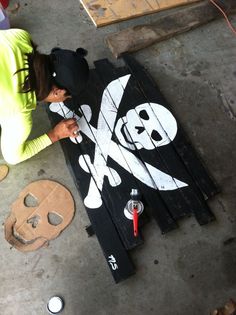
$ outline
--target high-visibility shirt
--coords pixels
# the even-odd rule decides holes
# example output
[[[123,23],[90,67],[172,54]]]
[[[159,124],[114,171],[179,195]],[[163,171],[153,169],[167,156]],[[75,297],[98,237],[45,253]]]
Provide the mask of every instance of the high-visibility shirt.
[[[25,70],[17,73],[14,73],[18,70],[27,67],[25,54],[32,52],[33,47],[32,47],[30,35],[26,31],[18,29],[11,29],[7,30],[0,30],[0,115],[1,137],[1,149],[4,159],[10,164],[16,164],[25,160],[33,156],[52,143],[50,139],[46,133],[34,139],[30,140],[28,138],[32,129],[32,111],[36,109],[37,102],[35,92],[20,93],[21,86],[29,71]]]

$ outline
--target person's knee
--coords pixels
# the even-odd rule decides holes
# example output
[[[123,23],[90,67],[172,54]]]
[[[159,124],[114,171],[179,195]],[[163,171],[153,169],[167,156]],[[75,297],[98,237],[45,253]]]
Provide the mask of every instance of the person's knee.
[[[3,151],[2,154],[4,159],[8,164],[13,165],[19,164],[21,161],[21,160],[17,155],[8,153]]]

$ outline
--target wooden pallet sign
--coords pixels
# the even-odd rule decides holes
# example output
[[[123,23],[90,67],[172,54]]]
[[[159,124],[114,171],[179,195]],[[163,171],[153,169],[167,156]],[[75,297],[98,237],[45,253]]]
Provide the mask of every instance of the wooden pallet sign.
[[[75,139],[65,139],[60,142],[76,185],[84,202],[86,210],[107,262],[115,281],[119,282],[134,274],[135,268],[129,256],[129,250],[143,244],[141,228],[151,215],[158,224],[163,234],[177,228],[177,220],[185,216],[194,215],[199,224],[206,224],[215,219],[205,200],[217,193],[217,188],[207,173],[186,137],[180,125],[171,112],[170,107],[149,75],[133,57],[127,55],[123,56],[126,66],[117,69],[106,59],[95,62],[95,69],[90,70],[90,77],[88,88],[78,101],[67,101],[63,103],[50,103],[48,114],[53,124],[57,123],[63,118],[76,117],[82,134]],[[133,222],[125,216],[124,210],[129,199],[132,187],[140,191],[145,208],[144,212],[140,217],[139,234],[136,238],[133,233]]]

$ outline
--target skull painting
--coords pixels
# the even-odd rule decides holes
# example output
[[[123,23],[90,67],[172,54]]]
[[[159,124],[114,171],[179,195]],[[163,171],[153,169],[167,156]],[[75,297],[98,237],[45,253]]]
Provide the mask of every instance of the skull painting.
[[[115,133],[118,139],[123,146],[128,148],[132,150],[145,148],[143,149],[151,150],[157,147],[169,144],[175,138],[177,131],[177,123],[174,117],[169,110],[168,110],[163,106],[156,103],[146,103],[139,105],[134,109],[128,111],[126,116],[119,119],[116,125],[115,129]]]
[[[48,245],[48,241],[57,237],[66,226],[70,223],[73,218],[75,209],[74,205],[74,201],[69,191],[60,184],[53,181],[45,180],[39,180],[28,185],[20,194],[17,200],[12,205],[11,213],[5,221],[5,237],[8,242],[17,249],[21,251],[32,251],[44,246]],[[34,202],[35,203],[27,204],[26,201],[28,197],[32,197]]]

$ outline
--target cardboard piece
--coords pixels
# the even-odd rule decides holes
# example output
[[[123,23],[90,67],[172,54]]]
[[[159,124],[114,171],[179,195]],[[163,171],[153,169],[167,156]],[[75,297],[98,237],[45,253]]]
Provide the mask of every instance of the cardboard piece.
[[[9,171],[9,167],[6,165],[0,165],[0,182],[6,177]]]
[[[5,238],[12,246],[19,250],[24,252],[36,250],[43,246],[47,246],[49,241],[56,238],[69,224],[73,218],[75,210],[74,200],[70,192],[60,184],[56,182],[48,180],[39,180],[28,185],[19,195],[18,199],[11,205],[11,213],[6,220],[4,225],[5,231]],[[31,204],[27,203],[31,200]]]
[[[224,307],[214,310],[211,314],[212,315],[234,315],[236,312],[236,302],[232,299],[230,299],[224,306]]]

